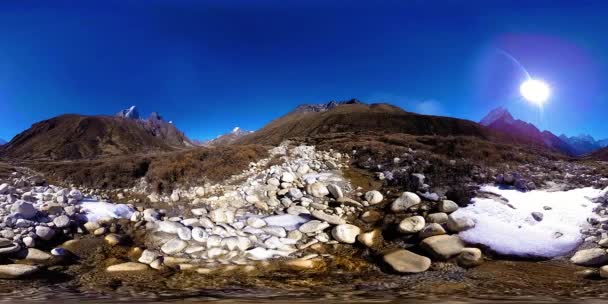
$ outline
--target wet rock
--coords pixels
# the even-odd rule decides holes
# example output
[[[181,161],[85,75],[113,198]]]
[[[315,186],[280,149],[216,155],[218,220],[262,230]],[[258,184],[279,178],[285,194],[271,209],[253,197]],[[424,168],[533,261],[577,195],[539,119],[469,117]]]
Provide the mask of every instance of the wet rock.
[[[483,256],[481,250],[477,248],[463,248],[457,259],[457,263],[462,267],[469,268],[479,266],[483,261]]]
[[[165,253],[166,254],[174,254],[178,253],[182,251],[187,247],[187,243],[184,241],[180,239],[172,239],[164,244],[161,248],[161,251]]]
[[[382,219],[383,215],[381,212],[374,210],[367,210],[369,211],[365,211],[361,216],[361,220],[362,220],[367,223],[374,223]]]
[[[376,248],[380,247],[383,241],[382,234],[382,230],[378,228],[375,229],[369,232],[362,233],[357,236],[357,240],[362,244],[369,248]]]
[[[456,235],[436,235],[424,239],[421,243],[421,248],[428,252],[435,257],[442,260],[446,260],[452,257],[461,253],[464,248],[464,245],[461,239]]]
[[[573,263],[582,266],[598,266],[603,265],[608,263],[608,255],[604,249],[597,248],[578,250],[570,260]]]
[[[460,208],[459,207],[455,202],[454,202],[450,200],[442,200],[438,205],[438,210],[439,212],[448,213],[448,214],[453,212]]]
[[[371,205],[375,205],[381,203],[383,199],[383,195],[378,191],[374,190],[370,191],[368,191],[365,195],[365,200]]]
[[[53,257],[52,255],[41,250],[34,248],[27,248],[15,254],[18,259],[26,260],[24,261],[28,262],[39,263],[43,263],[48,261],[52,259]]]
[[[115,246],[121,243],[122,241],[122,237],[116,234],[113,233],[106,235],[104,238],[105,243],[109,245],[110,246]]]
[[[7,243],[3,241],[3,245],[0,248],[0,255],[4,254],[8,254],[16,252],[20,250],[21,248],[21,246],[17,243],[15,243],[11,242]]]
[[[0,279],[15,279],[29,276],[39,271],[40,269],[38,266],[21,264],[10,264],[6,265],[0,265]]]
[[[134,262],[125,262],[127,263],[123,263],[114,265],[107,267],[106,271],[109,272],[138,272],[147,270],[149,268],[148,265],[140,263]]]
[[[431,264],[431,260],[429,258],[419,255],[413,253],[407,250],[400,249],[384,255],[383,258],[384,262],[391,266],[393,270],[402,273],[419,273],[428,270]]]
[[[600,267],[599,272],[599,276],[602,278],[607,279],[608,277],[608,265],[607,265]]]
[[[342,243],[346,243],[351,244],[355,243],[356,239],[360,232],[360,228],[354,225],[348,224],[342,224],[338,225],[332,229],[332,236],[338,241]]]
[[[138,260],[138,262],[145,264],[150,264],[159,257],[159,255],[153,251],[149,250],[145,249],[147,250],[144,250]]]
[[[415,205],[420,204],[421,200],[419,196],[417,194],[410,192],[404,192],[401,196],[394,201],[391,206],[391,210],[394,212],[403,212]]]
[[[398,227],[398,231],[402,233],[411,234],[419,232],[424,228],[426,223],[424,218],[421,216],[413,216],[404,219],[399,223]]]

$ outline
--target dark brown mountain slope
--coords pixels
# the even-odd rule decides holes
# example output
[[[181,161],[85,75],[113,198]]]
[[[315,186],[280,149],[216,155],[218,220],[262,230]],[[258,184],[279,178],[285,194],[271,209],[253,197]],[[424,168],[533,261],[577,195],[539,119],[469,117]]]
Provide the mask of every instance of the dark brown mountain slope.
[[[277,144],[286,139],[315,136],[320,134],[349,132],[356,133],[368,133],[372,132],[378,134],[403,133],[415,135],[439,135],[443,136],[454,135],[476,136],[486,138],[488,135],[484,128],[473,122],[454,118],[423,115],[407,112],[395,106],[387,104],[355,104],[341,104],[324,111],[316,112],[307,112],[295,111],[273,121],[260,130],[241,139],[241,143]]]
[[[143,126],[144,121],[105,116],[88,116],[70,114],[60,116],[34,124],[31,128],[18,135],[0,149],[0,157],[14,159],[40,159],[63,160],[86,159],[95,158],[103,156],[122,155],[141,152],[158,151],[168,151],[185,146],[177,140],[169,141]]]

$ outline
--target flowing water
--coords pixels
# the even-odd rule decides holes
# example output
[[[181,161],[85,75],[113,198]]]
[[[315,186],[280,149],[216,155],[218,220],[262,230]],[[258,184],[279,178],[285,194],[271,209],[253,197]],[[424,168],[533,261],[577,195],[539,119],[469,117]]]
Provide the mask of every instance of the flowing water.
[[[115,278],[99,282],[85,275],[81,278],[53,276],[53,272],[35,280],[20,281],[0,280],[0,302],[13,303],[25,302],[64,303],[125,303],[188,302],[251,303],[255,302],[324,303],[395,303],[399,302],[418,303],[485,303],[490,302],[513,303],[524,303],[579,302],[583,299],[589,303],[599,303],[608,300],[606,281],[585,279],[575,273],[583,269],[560,261],[536,262],[510,261],[492,261],[472,270],[467,271],[445,264],[438,265],[435,269],[423,274],[406,276],[386,274],[379,271],[368,271],[361,273],[342,271],[312,274],[276,274],[245,278],[241,276],[205,276],[194,274],[177,274],[169,276],[144,275],[133,278]]]

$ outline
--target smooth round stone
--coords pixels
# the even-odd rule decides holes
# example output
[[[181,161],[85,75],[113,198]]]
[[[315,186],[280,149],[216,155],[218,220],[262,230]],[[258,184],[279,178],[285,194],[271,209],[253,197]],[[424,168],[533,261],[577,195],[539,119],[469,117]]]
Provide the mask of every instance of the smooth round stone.
[[[426,223],[425,219],[421,216],[414,216],[403,219],[399,224],[398,227],[399,232],[403,233],[410,234],[416,233],[420,231],[424,228]]]
[[[110,234],[109,234],[104,237],[104,241],[110,246],[115,246],[121,243],[122,241],[122,237],[116,234],[112,233]]]
[[[332,236],[338,241],[342,243],[346,243],[351,244],[355,243],[357,237],[361,231],[359,227],[349,224],[342,224],[338,225],[332,229]]]
[[[298,230],[302,233],[309,234],[307,233],[312,233],[324,230],[325,229],[330,227],[329,223],[317,220],[312,220],[308,222],[299,227]]]
[[[365,196],[365,200],[371,205],[375,205],[381,203],[383,199],[383,196],[379,191],[374,190],[366,192]]]
[[[161,248],[161,252],[162,251],[166,254],[174,254],[178,253],[182,251],[187,247],[187,243],[184,241],[180,239],[172,239],[164,244]]]
[[[138,262],[145,264],[150,264],[160,256],[155,252],[147,249],[143,251],[139,259],[138,258]]]
[[[462,267],[469,268],[479,266],[483,261],[483,256],[481,250],[477,248],[463,248],[457,259],[457,263]]]
[[[438,210],[439,212],[448,213],[448,214],[453,212],[459,209],[459,207],[454,201],[448,200],[444,200],[438,203]]]
[[[410,192],[404,192],[401,196],[394,201],[391,206],[391,210],[394,212],[401,212],[405,211],[411,207],[415,205],[420,204],[421,200],[419,196],[417,194]]]
[[[384,255],[383,258],[384,262],[391,266],[393,270],[402,273],[418,273],[423,272],[429,269],[431,265],[431,260],[428,258],[411,252],[407,250],[400,249],[390,253]]]
[[[433,236],[446,234],[446,232],[444,228],[439,224],[435,223],[431,223],[427,225],[426,225],[418,234],[421,239],[427,238]]]
[[[135,272],[144,271],[148,269],[148,265],[140,263],[134,262],[125,262],[127,263],[118,264],[107,267],[106,271],[109,272]]]
[[[177,232],[178,237],[182,240],[187,241],[192,239],[192,232],[189,228],[185,227],[181,227],[183,228],[179,228]]]
[[[9,264],[7,265],[0,265],[0,279],[15,279],[28,276],[33,274],[40,270],[39,266],[20,264]]]
[[[39,237],[44,240],[50,240],[54,237],[55,233],[55,231],[51,228],[44,226],[36,226],[35,231],[36,235]]]

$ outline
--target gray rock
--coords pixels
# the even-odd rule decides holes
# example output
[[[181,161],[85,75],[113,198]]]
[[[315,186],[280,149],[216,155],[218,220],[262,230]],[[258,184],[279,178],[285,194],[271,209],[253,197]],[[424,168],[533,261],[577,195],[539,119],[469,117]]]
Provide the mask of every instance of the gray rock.
[[[51,228],[43,226],[36,226],[35,228],[35,232],[37,236],[44,240],[51,240],[55,235],[55,231]]]
[[[431,265],[431,261],[429,258],[419,255],[413,253],[407,250],[400,249],[384,255],[383,259],[387,264],[391,266],[393,270],[402,273],[419,273],[428,270]]]
[[[342,243],[346,243],[351,244],[355,243],[357,237],[361,231],[359,227],[349,224],[343,224],[335,226],[332,230],[332,235],[334,239]]]
[[[11,206],[11,213],[17,217],[19,217],[25,219],[30,219],[36,216],[37,212],[37,210],[35,209],[31,203],[24,201],[21,200],[16,202]]]
[[[283,182],[290,183],[294,182],[295,178],[292,174],[288,172],[284,172],[281,176],[281,181]]]
[[[426,224],[425,219],[421,216],[413,216],[404,219],[399,223],[398,228],[399,232],[409,234],[417,233],[421,231],[425,226]]]
[[[297,188],[293,188],[289,189],[288,193],[287,193],[289,197],[290,198],[294,200],[298,200],[302,198],[303,196],[302,192]]]
[[[401,212],[405,211],[411,207],[420,203],[421,201],[420,197],[416,194],[411,192],[404,192],[401,196],[394,201],[391,206],[391,210],[394,212]]]
[[[543,213],[539,212],[532,212],[531,214],[534,219],[535,220],[539,222],[543,220]]]
[[[425,250],[438,259],[446,260],[452,257],[461,253],[464,248],[464,245],[461,239],[456,235],[436,235],[424,239],[421,243],[421,248]]]
[[[337,185],[333,184],[329,184],[327,187],[327,188],[329,192],[334,198],[338,199],[344,197],[342,189]]]
[[[64,228],[70,225],[70,219],[69,217],[65,215],[60,215],[62,216],[59,216],[54,219],[53,218],[53,222],[57,228]]]
[[[608,256],[605,250],[600,248],[593,248],[591,249],[586,249],[577,251],[571,258],[570,261],[575,264],[582,266],[597,266],[604,265],[608,263]]]
[[[375,205],[381,203],[383,199],[383,195],[378,191],[374,190],[370,191],[369,191],[365,194],[365,198],[367,202],[371,205]]]

